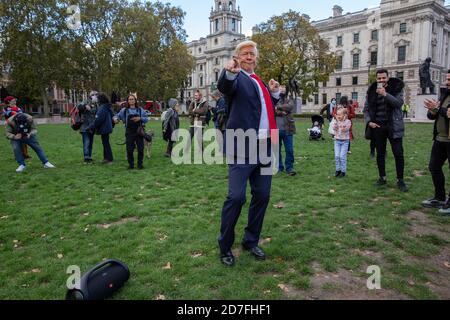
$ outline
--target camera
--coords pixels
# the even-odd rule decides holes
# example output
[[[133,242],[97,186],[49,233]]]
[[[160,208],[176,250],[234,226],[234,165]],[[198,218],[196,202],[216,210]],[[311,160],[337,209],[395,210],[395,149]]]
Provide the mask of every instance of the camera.
[[[384,87],[384,84],[380,82],[377,82],[377,89],[380,89]]]

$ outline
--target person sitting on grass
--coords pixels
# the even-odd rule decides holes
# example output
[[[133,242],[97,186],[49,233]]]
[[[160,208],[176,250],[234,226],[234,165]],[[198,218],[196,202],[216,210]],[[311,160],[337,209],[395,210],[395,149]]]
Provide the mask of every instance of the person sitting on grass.
[[[351,121],[347,117],[347,112],[346,108],[341,107],[337,109],[336,116],[336,121],[333,125],[335,136],[334,146],[335,154],[336,170],[335,177],[345,177],[347,169],[347,155],[348,147],[350,139],[350,135]]]
[[[23,172],[26,168],[25,160],[22,151],[22,145],[29,145],[34,150],[44,166],[44,168],[51,169],[56,167],[49,162],[36,137],[37,132],[35,123],[32,117],[25,113],[17,113],[8,119],[8,121],[5,126],[6,136],[10,141],[14,152],[15,158],[19,165],[15,172]]]

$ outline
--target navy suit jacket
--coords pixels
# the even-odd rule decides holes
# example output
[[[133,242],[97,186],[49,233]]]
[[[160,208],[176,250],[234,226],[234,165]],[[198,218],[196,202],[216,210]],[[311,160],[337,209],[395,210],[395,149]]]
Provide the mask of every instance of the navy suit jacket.
[[[258,86],[253,79],[241,71],[234,80],[228,80],[226,76],[226,71],[224,68],[218,80],[218,90],[227,97],[228,105],[228,117],[226,129],[234,130],[241,129],[245,131],[253,128],[257,133],[258,131],[260,123],[262,104]],[[278,99],[271,97],[275,115],[275,106],[278,102]],[[249,158],[247,142],[246,145],[245,158]],[[234,146],[236,156],[236,142]]]

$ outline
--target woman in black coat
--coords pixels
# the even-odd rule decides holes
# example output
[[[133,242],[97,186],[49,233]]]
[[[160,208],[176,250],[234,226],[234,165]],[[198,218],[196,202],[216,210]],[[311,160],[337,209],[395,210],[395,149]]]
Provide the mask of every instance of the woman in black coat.
[[[96,134],[101,136],[103,147],[103,155],[104,159],[102,163],[109,165],[113,163],[113,156],[111,146],[109,140],[109,136],[113,130],[113,118],[114,114],[108,97],[103,93],[98,93],[98,101],[99,107],[94,122],[90,128],[92,132]]]

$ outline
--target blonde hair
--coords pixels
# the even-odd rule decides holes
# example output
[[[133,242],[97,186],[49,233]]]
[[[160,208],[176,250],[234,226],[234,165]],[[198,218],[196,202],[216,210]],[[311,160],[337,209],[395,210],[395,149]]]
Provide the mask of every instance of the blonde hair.
[[[254,41],[248,40],[246,41],[244,41],[238,44],[235,50],[235,55],[238,56],[239,56],[241,50],[245,47],[253,47],[256,51],[256,56],[258,56],[257,42],[256,44]]]
[[[338,106],[336,113],[336,114],[340,111],[342,111],[344,115],[347,115],[347,108],[344,107],[340,105],[341,106]]]

